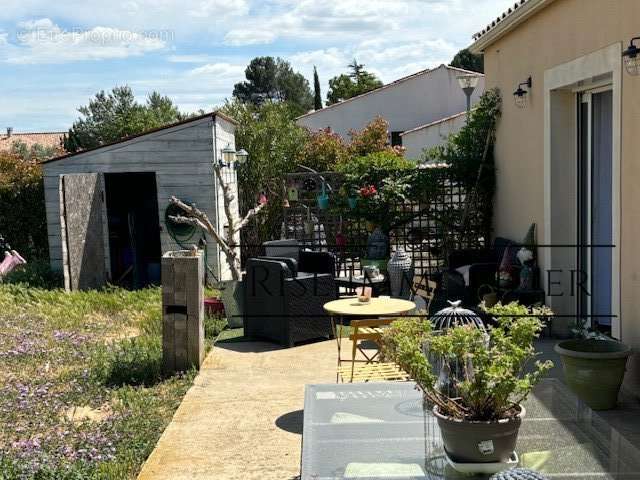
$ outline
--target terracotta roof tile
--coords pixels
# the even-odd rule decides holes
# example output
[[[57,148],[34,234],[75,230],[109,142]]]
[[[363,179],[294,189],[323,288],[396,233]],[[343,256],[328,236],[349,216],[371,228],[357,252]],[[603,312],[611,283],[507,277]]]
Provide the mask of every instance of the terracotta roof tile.
[[[473,35],[473,39],[476,41],[493,29],[500,23],[505,19],[516,11],[530,0],[520,0],[515,3],[513,7],[504,12],[482,30],[478,32]]]
[[[60,147],[60,143],[63,136],[66,132],[41,132],[19,133],[14,132],[9,136],[6,132],[0,135],[0,151],[9,151],[11,148],[14,142],[23,142],[29,147],[36,144],[39,144],[45,147]]]

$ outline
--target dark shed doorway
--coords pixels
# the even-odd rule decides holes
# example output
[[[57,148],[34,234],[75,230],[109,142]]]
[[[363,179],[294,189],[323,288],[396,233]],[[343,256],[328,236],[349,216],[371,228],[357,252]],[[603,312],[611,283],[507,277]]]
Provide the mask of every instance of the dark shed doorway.
[[[105,187],[108,223],[111,273],[111,280],[113,284],[128,288],[137,289],[152,285],[160,284],[160,264],[161,254],[160,231],[155,173],[114,173],[105,175]]]

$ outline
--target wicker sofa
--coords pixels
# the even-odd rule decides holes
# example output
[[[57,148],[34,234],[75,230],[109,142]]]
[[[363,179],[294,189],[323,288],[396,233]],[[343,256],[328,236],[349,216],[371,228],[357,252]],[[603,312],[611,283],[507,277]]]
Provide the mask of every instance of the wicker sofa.
[[[245,336],[266,339],[287,347],[303,341],[321,338],[329,338],[332,334],[330,317],[324,312],[323,305],[327,302],[337,298],[333,275],[327,274],[299,273],[296,260],[288,258],[268,257],[270,258],[252,258],[247,261],[245,281],[245,313],[244,322]]]

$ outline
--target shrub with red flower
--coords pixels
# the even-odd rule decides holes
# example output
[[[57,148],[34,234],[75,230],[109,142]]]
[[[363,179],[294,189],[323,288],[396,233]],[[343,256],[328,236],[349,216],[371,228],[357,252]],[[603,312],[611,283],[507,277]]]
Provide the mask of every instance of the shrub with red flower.
[[[368,185],[361,188],[360,188],[359,192],[362,197],[367,198],[374,196],[377,192],[377,188],[373,185]]]
[[[411,188],[411,180],[416,168],[414,163],[392,153],[385,151],[354,158],[338,166],[337,170],[344,175],[343,191],[350,196],[356,195],[361,199],[352,214],[378,226],[385,232],[389,231],[398,217],[397,206],[405,201]]]

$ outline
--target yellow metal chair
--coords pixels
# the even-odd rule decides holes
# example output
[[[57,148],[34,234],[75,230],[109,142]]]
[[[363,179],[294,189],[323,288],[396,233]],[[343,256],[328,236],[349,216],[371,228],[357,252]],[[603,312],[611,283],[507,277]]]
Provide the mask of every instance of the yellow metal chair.
[[[425,276],[420,276],[416,275],[414,278],[414,294],[423,298],[427,304],[426,309],[426,313],[428,317],[430,314],[430,308],[435,296],[435,292],[437,288],[437,283],[434,281],[429,279]]]
[[[351,320],[351,326],[352,331],[348,338],[352,341],[351,359],[341,359],[340,343],[338,343],[338,362],[337,381],[348,382],[393,381],[391,380],[404,381],[409,380],[409,376],[394,363],[378,361],[380,351],[383,329],[396,319],[381,319]],[[368,353],[362,344],[365,340],[375,343],[377,347],[376,352],[372,355]]]

